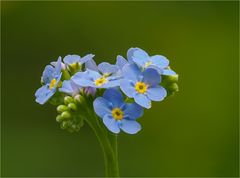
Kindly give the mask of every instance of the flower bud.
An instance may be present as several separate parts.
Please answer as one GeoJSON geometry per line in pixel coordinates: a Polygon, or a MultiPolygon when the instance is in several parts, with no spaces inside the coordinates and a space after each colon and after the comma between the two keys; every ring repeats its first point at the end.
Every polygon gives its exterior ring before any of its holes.
{"type": "Polygon", "coordinates": [[[74,111],[78,110],[77,109],[77,108],[76,104],[73,103],[69,103],[68,106],[68,108],[74,111]]]}
{"type": "Polygon", "coordinates": [[[67,121],[63,121],[60,126],[62,130],[63,129],[67,129],[69,126],[69,122],[67,121]]]}
{"type": "Polygon", "coordinates": [[[85,102],[85,98],[81,95],[77,95],[74,97],[75,101],[76,101],[80,103],[81,103],[85,102]]]}
{"type": "Polygon", "coordinates": [[[70,119],[71,118],[71,114],[67,111],[64,111],[61,115],[62,118],[66,119],[70,119]]]}
{"type": "Polygon", "coordinates": [[[65,96],[64,98],[64,102],[66,105],[74,101],[72,97],[68,96],[65,96]]]}
{"type": "Polygon", "coordinates": [[[61,115],[59,115],[56,117],[56,121],[60,123],[61,122],[63,121],[63,117],[62,119],[61,115]]]}
{"type": "Polygon", "coordinates": [[[178,86],[177,83],[173,83],[171,84],[167,87],[169,91],[174,92],[178,92],[179,88],[178,90],[178,86]]]}
{"type": "Polygon", "coordinates": [[[171,76],[166,76],[166,80],[170,83],[174,83],[178,82],[178,75],[169,75],[171,76]]]}
{"type": "Polygon", "coordinates": [[[57,111],[60,113],[61,113],[68,110],[68,107],[64,105],[60,105],[57,107],[57,111]]]}

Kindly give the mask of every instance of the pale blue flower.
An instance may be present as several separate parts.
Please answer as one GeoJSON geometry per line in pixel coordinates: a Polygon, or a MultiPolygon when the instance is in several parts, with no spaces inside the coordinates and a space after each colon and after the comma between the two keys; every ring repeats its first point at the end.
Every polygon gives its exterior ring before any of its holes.
{"type": "Polygon", "coordinates": [[[42,80],[44,85],[36,91],[35,95],[36,97],[36,102],[38,102],[40,104],[45,104],[54,94],[57,90],[57,87],[60,81],[62,73],[61,72],[61,57],[59,57],[57,63],[55,67],[51,66],[52,65],[47,65],[44,70],[42,76],[42,80]]]}
{"type": "Polygon", "coordinates": [[[65,80],[64,82],[63,80],[62,86],[63,87],[59,88],[59,91],[70,95],[74,96],[78,94],[79,94],[81,87],[80,87],[77,85],[71,80],[65,80]]]}
{"type": "Polygon", "coordinates": [[[63,58],[64,63],[67,65],[69,65],[73,67],[77,64],[81,65],[87,62],[88,61],[93,60],[91,59],[95,56],[93,54],[89,54],[83,57],[78,56],[80,55],[68,55],[63,58]]]}
{"type": "Polygon", "coordinates": [[[103,119],[103,122],[105,125],[110,131],[114,133],[119,133],[121,129],[122,130],[127,133],[132,134],[134,134],[141,130],[141,125],[135,120],[138,118],[142,116],[143,115],[143,111],[142,107],[141,107],[135,103],[124,103],[122,94],[116,89],[111,88],[113,89],[108,89],[104,92],[103,97],[99,97],[95,99],[93,103],[94,109],[96,113],[99,117],[103,119]]]}
{"type": "Polygon", "coordinates": [[[121,90],[130,98],[134,98],[135,102],[143,107],[148,108],[152,107],[151,106],[151,101],[161,101],[166,97],[167,93],[165,89],[159,85],[161,81],[161,77],[158,72],[154,69],[150,68],[147,69],[142,72],[136,64],[128,64],[123,67],[123,74],[124,78],[121,80],[120,85],[121,90]]]}

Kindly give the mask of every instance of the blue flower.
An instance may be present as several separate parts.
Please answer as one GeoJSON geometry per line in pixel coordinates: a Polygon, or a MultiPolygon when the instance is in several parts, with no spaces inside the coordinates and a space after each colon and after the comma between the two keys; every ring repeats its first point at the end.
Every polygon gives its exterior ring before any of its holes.
{"type": "Polygon", "coordinates": [[[114,77],[110,76],[106,76],[101,74],[98,72],[90,70],[88,70],[84,72],[79,72],[77,73],[72,77],[72,81],[76,83],[78,85],[82,87],[86,87],[103,88],[107,88],[119,86],[119,80],[114,77]]]}
{"type": "Polygon", "coordinates": [[[143,115],[143,111],[142,107],[141,107],[135,103],[124,103],[122,94],[116,89],[111,88],[113,89],[108,89],[104,92],[103,97],[99,97],[95,99],[93,103],[94,109],[96,113],[99,117],[103,119],[103,122],[108,129],[112,132],[115,133],[119,133],[120,129],[127,133],[132,134],[134,134],[141,130],[141,125],[135,120],[138,118],[142,116],[143,115]]]}
{"type": "Polygon", "coordinates": [[[140,67],[144,69],[150,68],[154,68],[155,69],[162,75],[176,75],[176,73],[172,70],[170,69],[169,64],[169,60],[165,57],[161,55],[158,55],[150,56],[143,50],[139,48],[130,48],[127,53],[127,58],[130,64],[131,63],[135,63],[140,67]]]}
{"type": "Polygon", "coordinates": [[[151,106],[151,100],[154,101],[160,101],[164,99],[166,97],[167,93],[165,89],[158,84],[161,82],[161,78],[159,74],[155,69],[149,68],[145,70],[142,72],[136,64],[128,64],[124,66],[123,71],[124,78],[121,80],[120,85],[121,90],[130,98],[134,98],[135,102],[143,107],[148,108],[148,110],[151,106]]]}
{"type": "Polygon", "coordinates": [[[47,65],[44,70],[42,76],[42,80],[44,84],[42,87],[37,90],[35,94],[36,98],[36,102],[40,103],[38,104],[43,104],[47,102],[54,94],[57,90],[57,87],[59,82],[61,78],[62,73],[61,72],[61,57],[59,57],[57,62],[56,67],[50,66],[52,65],[47,65]]]}
{"type": "Polygon", "coordinates": [[[61,88],[59,88],[60,93],[61,92],[66,93],[73,96],[77,95],[80,91],[81,87],[80,87],[77,85],[71,80],[65,80],[65,82],[64,80],[61,88]]]}
{"type": "Polygon", "coordinates": [[[65,56],[63,60],[65,64],[74,68],[76,68],[77,65],[81,65],[87,62],[88,61],[93,60],[91,59],[95,56],[93,54],[89,54],[81,58],[79,55],[69,55],[65,56]]]}
{"type": "Polygon", "coordinates": [[[112,64],[105,62],[103,62],[98,65],[96,64],[94,60],[90,60],[86,62],[86,69],[89,69],[100,73],[106,76],[111,76],[109,75],[116,77],[116,78],[120,78],[121,76],[121,71],[123,67],[127,62],[127,60],[123,58],[123,57],[119,55],[117,58],[116,64],[112,64]]]}

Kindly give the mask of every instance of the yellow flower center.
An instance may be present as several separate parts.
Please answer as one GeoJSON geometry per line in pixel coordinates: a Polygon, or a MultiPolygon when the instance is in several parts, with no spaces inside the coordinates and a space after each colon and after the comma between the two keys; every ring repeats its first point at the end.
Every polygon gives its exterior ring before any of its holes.
{"type": "Polygon", "coordinates": [[[101,86],[106,83],[108,82],[106,78],[105,77],[101,77],[101,78],[96,79],[94,82],[96,86],[101,86]]]}
{"type": "Polygon", "coordinates": [[[74,70],[77,69],[78,65],[78,63],[74,63],[70,65],[74,70]]]}
{"type": "Polygon", "coordinates": [[[146,62],[144,66],[145,68],[149,67],[152,63],[153,62],[149,61],[147,62],[146,62]]]}
{"type": "Polygon", "coordinates": [[[115,120],[122,120],[123,118],[124,113],[123,112],[120,108],[114,108],[112,111],[112,115],[115,120]]]}
{"type": "Polygon", "coordinates": [[[147,91],[148,85],[143,82],[137,82],[135,85],[135,90],[139,93],[143,94],[147,91]]]}
{"type": "Polygon", "coordinates": [[[53,79],[52,79],[49,85],[49,89],[52,90],[56,83],[57,82],[55,78],[53,79]]]}

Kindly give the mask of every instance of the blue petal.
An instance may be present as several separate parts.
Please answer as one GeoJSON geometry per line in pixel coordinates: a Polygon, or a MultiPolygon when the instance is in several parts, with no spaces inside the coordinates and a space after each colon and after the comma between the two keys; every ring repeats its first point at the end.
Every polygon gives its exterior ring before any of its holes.
{"type": "Polygon", "coordinates": [[[110,74],[114,73],[118,71],[118,67],[115,65],[110,64],[106,62],[103,62],[98,65],[98,69],[101,73],[106,74],[110,74]]]}
{"type": "Polygon", "coordinates": [[[151,88],[150,87],[147,91],[147,97],[153,101],[162,101],[167,95],[167,91],[165,90],[166,89],[160,86],[157,87],[151,88]]]}
{"type": "Polygon", "coordinates": [[[143,94],[135,93],[134,98],[135,102],[141,106],[148,109],[151,108],[151,102],[147,97],[147,96],[143,94]]]}
{"type": "Polygon", "coordinates": [[[64,63],[69,65],[80,62],[80,58],[82,58],[78,55],[68,55],[63,58],[64,63]]]}
{"type": "Polygon", "coordinates": [[[62,64],[61,57],[59,57],[57,61],[57,63],[55,69],[55,77],[57,77],[61,74],[62,64]]]}
{"type": "Polygon", "coordinates": [[[120,68],[118,69],[122,69],[125,64],[127,64],[127,60],[121,56],[119,54],[117,57],[116,65],[120,68]]]}
{"type": "Polygon", "coordinates": [[[90,54],[89,54],[85,56],[80,59],[80,63],[83,64],[87,62],[88,61],[93,60],[93,57],[96,55],[90,54]]]}
{"type": "Polygon", "coordinates": [[[66,93],[70,95],[77,95],[75,94],[79,93],[80,87],[79,87],[72,81],[70,80],[66,81],[66,79],[63,83],[61,88],[59,88],[59,91],[66,93]]]}
{"type": "Polygon", "coordinates": [[[151,68],[147,68],[143,73],[143,82],[146,83],[151,86],[155,86],[159,84],[161,80],[161,78],[159,74],[156,70],[151,68]]]}
{"type": "Polygon", "coordinates": [[[42,76],[42,77],[44,84],[46,84],[50,83],[53,78],[54,78],[54,74],[55,70],[53,66],[49,65],[47,65],[44,70],[42,76]]]}
{"type": "Polygon", "coordinates": [[[85,62],[85,66],[86,70],[89,69],[89,70],[98,71],[98,68],[96,62],[92,59],[89,60],[85,62]]]}
{"type": "Polygon", "coordinates": [[[130,48],[127,52],[127,56],[128,62],[133,63],[133,60],[134,52],[140,49],[138,48],[130,48]]]}
{"type": "Polygon", "coordinates": [[[176,75],[176,73],[172,70],[168,69],[164,69],[162,73],[162,75],[176,75]]]}
{"type": "Polygon", "coordinates": [[[135,103],[126,103],[123,108],[124,116],[129,117],[127,118],[132,119],[134,120],[142,116],[143,114],[143,108],[137,104],[135,103]]]}
{"type": "Polygon", "coordinates": [[[112,107],[111,103],[102,97],[99,97],[95,99],[93,103],[94,110],[97,115],[101,118],[102,118],[107,114],[111,114],[112,107]]]}
{"type": "Polygon", "coordinates": [[[89,75],[89,71],[84,71],[86,72],[79,72],[74,75],[71,79],[73,82],[79,86],[80,86],[84,87],[93,86],[93,81],[90,77],[89,75]]]}
{"type": "Polygon", "coordinates": [[[140,66],[143,67],[145,64],[149,59],[149,55],[143,50],[139,48],[133,52],[133,56],[132,58],[135,63],[140,66]]]}
{"type": "Polygon", "coordinates": [[[137,65],[133,64],[126,64],[123,68],[122,72],[123,76],[125,79],[129,79],[135,81],[137,81],[140,76],[142,76],[141,72],[137,65]]]}
{"type": "Polygon", "coordinates": [[[101,86],[100,88],[109,88],[116,87],[120,85],[120,80],[116,79],[117,80],[110,80],[106,83],[101,86]]]}
{"type": "Polygon", "coordinates": [[[141,125],[137,122],[133,120],[131,120],[123,119],[121,122],[121,124],[119,124],[120,128],[125,132],[129,134],[135,134],[141,130],[141,125]]]}
{"type": "Polygon", "coordinates": [[[132,81],[123,79],[120,81],[120,87],[123,92],[129,97],[131,98],[135,95],[133,94],[136,93],[134,86],[134,83],[132,81]]]}
{"type": "Polygon", "coordinates": [[[88,78],[92,79],[94,81],[97,79],[102,77],[103,76],[96,71],[91,70],[87,70],[87,74],[86,72],[88,78]]]}
{"type": "Polygon", "coordinates": [[[157,67],[163,68],[167,67],[169,64],[169,60],[165,57],[161,55],[155,55],[150,57],[150,61],[152,61],[154,65],[159,66],[157,67]]]}
{"type": "Polygon", "coordinates": [[[56,89],[49,90],[51,89],[47,88],[49,87],[45,85],[43,86],[37,90],[35,94],[36,98],[36,102],[42,105],[46,103],[54,94],[56,91],[56,89]]]}
{"type": "Polygon", "coordinates": [[[109,115],[105,115],[103,119],[103,122],[108,129],[112,132],[114,133],[118,133],[120,132],[119,125],[117,120],[113,119],[114,118],[109,115]]]}
{"type": "Polygon", "coordinates": [[[121,106],[123,103],[123,97],[121,93],[118,89],[112,88],[110,89],[108,89],[104,92],[103,97],[104,98],[110,102],[112,103],[114,108],[117,107],[121,107],[121,106]]]}

